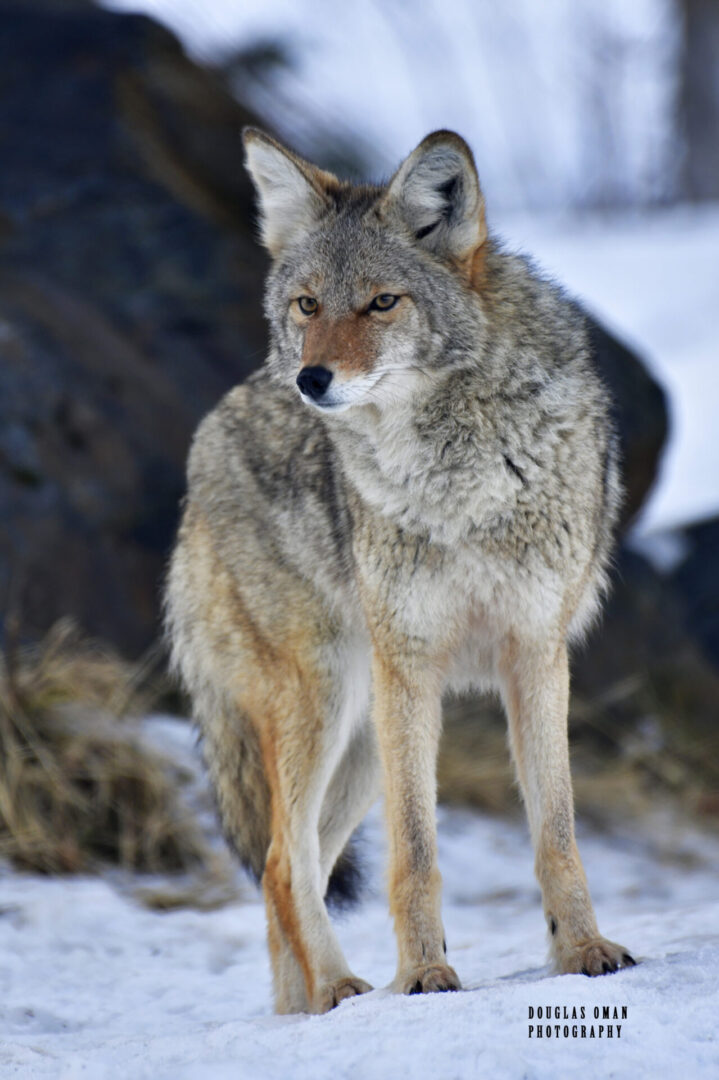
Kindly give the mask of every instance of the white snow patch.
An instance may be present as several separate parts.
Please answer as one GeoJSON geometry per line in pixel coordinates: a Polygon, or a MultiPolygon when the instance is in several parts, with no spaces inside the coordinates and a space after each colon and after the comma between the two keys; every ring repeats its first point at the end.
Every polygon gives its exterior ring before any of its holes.
{"type": "MultiPolygon", "coordinates": [[[[638,967],[599,979],[552,975],[546,963],[545,930],[526,827],[477,814],[439,809],[440,859],[444,882],[443,914],[451,959],[467,989],[459,994],[397,998],[384,989],[345,1002],[327,1017],[274,1017],[262,904],[258,895],[248,892],[246,901],[214,912],[177,911],[160,915],[139,907],[121,888],[105,879],[40,877],[4,872],[0,914],[0,1072],[3,1076],[157,1080],[377,1078],[429,1075],[445,1078],[487,1076],[553,1078],[575,1069],[585,1075],[658,1076],[674,1061],[694,1080],[717,1076],[716,1017],[719,1013],[719,845],[716,840],[658,818],[648,832],[600,837],[581,829],[579,842],[603,932],[626,945],[641,962],[638,967]],[[529,1007],[585,1007],[587,1029],[609,1022],[594,1018],[593,1009],[627,1005],[627,1017],[612,1039],[564,1038],[562,1019],[559,1034],[539,1041],[528,1037],[529,1007]]],[[[358,909],[338,923],[338,934],[354,970],[382,988],[394,975],[395,945],[382,884],[383,829],[375,811],[364,829],[372,892],[358,909]]],[[[159,729],[187,762],[192,738],[188,725],[165,720],[159,729]]]]}
{"type": "Polygon", "coordinates": [[[667,575],[673,573],[685,560],[690,554],[692,545],[686,534],[682,530],[670,530],[650,532],[633,531],[629,538],[629,545],[650,562],[659,573],[667,575]]]}
{"type": "Polygon", "coordinates": [[[490,205],[550,207],[619,201],[634,204],[672,195],[681,154],[677,153],[676,106],[681,37],[676,8],[669,0],[585,0],[579,5],[573,0],[505,0],[500,4],[461,0],[424,0],[423,4],[344,3],[322,0],[103,0],[104,6],[121,11],[145,11],[165,23],[179,35],[190,54],[203,62],[221,62],[234,51],[274,40],[291,50],[293,64],[275,73],[270,85],[255,84],[251,105],[301,152],[311,155],[325,132],[334,132],[359,146],[371,169],[389,170],[430,130],[449,127],[460,131],[473,145],[490,205]]]}

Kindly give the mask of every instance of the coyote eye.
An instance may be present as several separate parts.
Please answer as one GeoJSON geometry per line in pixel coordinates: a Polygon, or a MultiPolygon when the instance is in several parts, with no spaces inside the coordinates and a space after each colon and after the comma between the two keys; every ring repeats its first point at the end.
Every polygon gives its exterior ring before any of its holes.
{"type": "Polygon", "coordinates": [[[387,311],[394,307],[400,298],[399,296],[391,294],[380,294],[371,301],[368,310],[387,311]]]}
{"type": "Polygon", "coordinates": [[[306,315],[311,315],[315,313],[318,307],[318,302],[315,298],[307,296],[302,296],[297,299],[297,303],[302,313],[306,315]]]}

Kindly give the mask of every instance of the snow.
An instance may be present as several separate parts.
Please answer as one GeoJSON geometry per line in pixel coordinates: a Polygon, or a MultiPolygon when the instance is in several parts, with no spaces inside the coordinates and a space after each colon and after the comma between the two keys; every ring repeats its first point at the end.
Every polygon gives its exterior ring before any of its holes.
{"type": "Polygon", "coordinates": [[[276,72],[269,87],[259,81],[250,87],[251,101],[261,115],[299,150],[311,156],[327,132],[338,133],[358,149],[372,171],[389,171],[430,130],[447,127],[461,131],[474,147],[490,205],[552,207],[618,200],[634,203],[672,195],[678,171],[676,120],[677,75],[681,41],[675,7],[671,0],[543,0],[506,0],[501,4],[468,0],[422,0],[422,4],[388,4],[370,0],[339,5],[331,0],[147,0],[103,0],[107,8],[148,12],[173,28],[193,56],[204,62],[222,61],[234,50],[262,42],[277,42],[289,52],[290,65],[276,72]]]}
{"type": "MultiPolygon", "coordinates": [[[[545,929],[525,825],[440,807],[439,840],[444,889],[443,915],[451,958],[466,989],[457,994],[397,998],[384,988],[345,1002],[325,1017],[275,1017],[272,1011],[263,906],[253,887],[243,883],[239,902],[212,912],[182,910],[159,915],[138,905],[123,878],[42,878],[14,873],[4,874],[0,923],[0,1076],[173,1080],[378,1078],[431,1075],[445,1079],[484,1076],[554,1078],[576,1068],[587,1076],[657,1076],[676,1063],[694,1080],[716,1077],[719,1065],[715,1018],[719,1013],[719,842],[659,814],[642,829],[600,836],[580,827],[579,842],[603,933],[631,949],[640,966],[597,979],[553,975],[546,963],[545,929]],[[585,1008],[587,1034],[594,1025],[595,1039],[565,1036],[561,1019],[559,1037],[529,1038],[529,1007],[585,1008]],[[594,1020],[593,1009],[627,1007],[625,1020],[594,1020]]],[[[337,923],[339,936],[353,969],[381,989],[394,975],[395,945],[382,882],[383,831],[378,810],[365,825],[364,846],[371,888],[360,908],[337,923]]],[[[190,755],[190,725],[166,720],[153,721],[156,738],[190,755]]]]}

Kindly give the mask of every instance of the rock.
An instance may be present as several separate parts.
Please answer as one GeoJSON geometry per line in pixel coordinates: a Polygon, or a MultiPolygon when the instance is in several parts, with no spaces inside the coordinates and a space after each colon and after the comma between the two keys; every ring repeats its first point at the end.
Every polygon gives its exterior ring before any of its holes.
{"type": "Polygon", "coordinates": [[[682,597],[685,610],[685,628],[700,644],[708,660],[719,670],[719,516],[682,530],[682,535],[688,544],[689,553],[672,574],[671,580],[674,587],[682,597]]]}
{"type": "Polygon", "coordinates": [[[0,146],[0,515],[4,526],[0,546],[0,597],[18,613],[25,637],[36,637],[61,615],[73,613],[85,628],[136,654],[158,633],[158,589],[184,487],[184,464],[190,437],[201,415],[259,362],[264,338],[260,301],[264,259],[252,236],[253,196],[242,165],[239,131],[251,118],[208,73],[189,61],[171,35],[147,18],[117,15],[85,5],[0,2],[0,146]]]}
{"type": "Polygon", "coordinates": [[[625,527],[635,516],[656,479],[660,457],[668,435],[668,411],[665,392],[649,373],[641,359],[595,320],[589,316],[590,337],[597,365],[613,397],[615,422],[619,437],[625,498],[622,513],[622,522],[625,527]]]}
{"type": "MultiPolygon", "coordinates": [[[[80,0],[0,0],[0,440],[0,594],[4,609],[16,612],[25,638],[38,637],[60,616],[73,615],[84,629],[135,655],[157,636],[160,585],[184,488],[184,464],[191,435],[201,415],[260,362],[265,349],[260,297],[267,264],[253,237],[254,199],[242,163],[239,130],[254,118],[232,98],[215,75],[190,62],[173,36],[146,17],[106,12],[80,0]]],[[[635,512],[653,478],[667,422],[662,393],[633,354],[595,324],[596,356],[616,395],[628,487],[627,515],[635,512]]]]}
{"type": "Polygon", "coordinates": [[[586,700],[603,703],[601,710],[606,730],[612,729],[615,735],[643,713],[657,713],[698,730],[710,730],[716,726],[716,702],[719,698],[719,671],[712,669],[688,620],[686,600],[674,581],[663,577],[639,554],[620,547],[616,560],[612,589],[601,620],[584,645],[575,650],[573,660],[573,689],[586,700]]]}

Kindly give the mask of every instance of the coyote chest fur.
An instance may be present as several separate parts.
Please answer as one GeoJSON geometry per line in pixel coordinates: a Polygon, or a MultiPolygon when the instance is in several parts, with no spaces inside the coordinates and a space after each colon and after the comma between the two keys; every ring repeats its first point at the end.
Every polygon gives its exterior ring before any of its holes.
{"type": "Polygon", "coordinates": [[[472,685],[499,691],[506,707],[511,748],[529,819],[553,955],[560,970],[598,974],[634,963],[628,952],[599,935],[576,844],[567,746],[568,642],[586,628],[601,599],[619,499],[618,471],[606,393],[593,367],[580,311],[522,258],[504,253],[488,235],[476,169],[468,146],[450,131],[428,135],[384,187],[351,187],[304,161],[261,132],[245,132],[248,167],[259,193],[263,241],[274,259],[265,294],[271,342],[267,363],[246,384],[231,391],[199,428],[190,454],[187,501],[167,584],[167,623],[175,664],[192,698],[225,832],[263,886],[278,1011],[324,1011],[370,986],[350,972],[328,917],[324,898],[349,890],[353,871],[349,838],[381,788],[385,795],[390,853],[389,889],[400,954],[394,988],[403,993],[458,989],[459,979],[447,960],[436,859],[435,776],[443,691],[472,685]]]}

